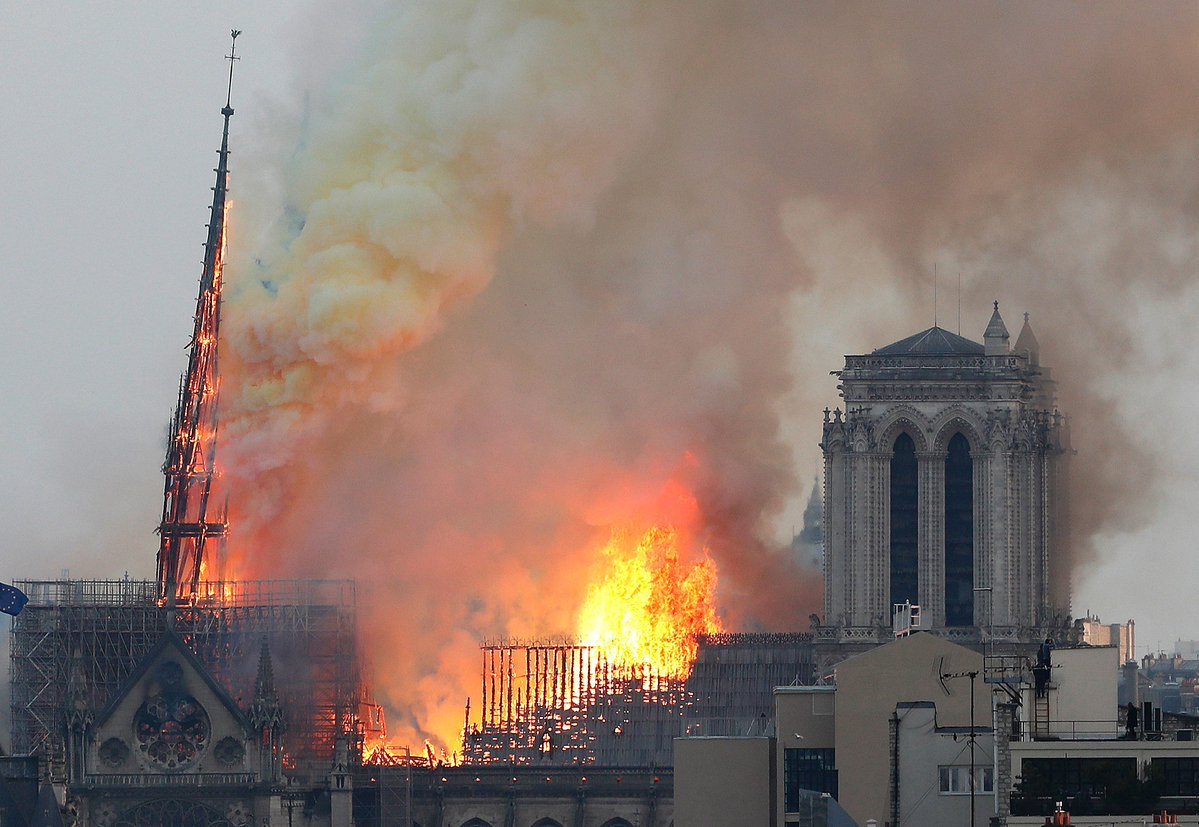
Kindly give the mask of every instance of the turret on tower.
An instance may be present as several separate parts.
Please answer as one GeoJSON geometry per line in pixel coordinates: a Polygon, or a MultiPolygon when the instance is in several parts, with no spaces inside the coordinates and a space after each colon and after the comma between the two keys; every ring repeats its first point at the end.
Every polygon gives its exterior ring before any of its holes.
{"type": "Polygon", "coordinates": [[[1029,321],[1029,313],[1025,312],[1023,325],[1013,349],[1015,353],[1025,356],[1033,367],[1039,367],[1040,346],[1029,321]]]}
{"type": "Polygon", "coordinates": [[[999,312],[999,304],[996,300],[993,305],[993,313],[984,334],[984,345],[985,355],[990,356],[1006,355],[1009,351],[1009,334],[999,312]]]}

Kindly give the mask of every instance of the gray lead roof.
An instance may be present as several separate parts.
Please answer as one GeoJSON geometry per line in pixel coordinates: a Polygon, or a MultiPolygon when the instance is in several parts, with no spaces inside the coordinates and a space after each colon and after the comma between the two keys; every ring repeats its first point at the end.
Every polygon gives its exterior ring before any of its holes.
{"type": "Polygon", "coordinates": [[[952,355],[983,355],[985,350],[983,345],[943,329],[936,325],[928,329],[873,351],[875,355],[941,354],[952,355]]]}

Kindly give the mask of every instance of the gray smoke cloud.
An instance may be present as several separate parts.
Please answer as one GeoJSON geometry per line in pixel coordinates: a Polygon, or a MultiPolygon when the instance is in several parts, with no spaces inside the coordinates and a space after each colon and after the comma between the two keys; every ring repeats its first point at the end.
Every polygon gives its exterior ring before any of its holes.
{"type": "Polygon", "coordinates": [[[1076,565],[1091,559],[1093,541],[1146,520],[1156,456],[1121,393],[1144,360],[1177,350],[1170,335],[1142,336],[1147,315],[1175,323],[1194,306],[1189,278],[1196,234],[1193,79],[1199,76],[1199,14],[1191,4],[902,4],[460,2],[399,4],[352,28],[289,128],[263,139],[262,147],[290,147],[240,199],[242,221],[226,309],[225,453],[237,517],[236,569],[260,576],[359,576],[371,597],[364,619],[378,662],[379,692],[400,715],[405,735],[449,739],[478,680],[474,648],[481,637],[568,633],[610,527],[652,520],[666,490],[678,485],[693,494],[703,518],[691,559],[705,546],[718,567],[720,610],[733,628],[802,628],[820,603],[819,575],[794,566],[779,539],[819,461],[819,409],[836,398],[830,371],[846,352],[866,352],[931,323],[931,271],[963,275],[964,334],[979,339],[992,297],[1001,299],[1014,335],[1027,308],[1074,425],[1076,565]]]}

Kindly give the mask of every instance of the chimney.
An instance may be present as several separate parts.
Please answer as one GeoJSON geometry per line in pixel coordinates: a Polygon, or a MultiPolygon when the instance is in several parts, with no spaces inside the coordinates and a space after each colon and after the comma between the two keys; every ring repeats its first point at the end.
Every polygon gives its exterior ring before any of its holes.
{"type": "Polygon", "coordinates": [[[1141,700],[1139,695],[1138,674],[1138,667],[1135,660],[1129,660],[1123,665],[1124,683],[1122,688],[1121,699],[1124,704],[1131,703],[1139,707],[1141,700]]]}

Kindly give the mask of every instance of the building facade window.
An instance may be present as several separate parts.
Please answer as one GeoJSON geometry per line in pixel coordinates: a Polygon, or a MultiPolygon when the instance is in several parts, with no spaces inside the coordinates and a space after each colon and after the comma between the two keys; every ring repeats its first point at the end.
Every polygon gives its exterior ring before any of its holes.
{"type": "Polygon", "coordinates": [[[1180,797],[1199,797],[1199,758],[1188,757],[1153,758],[1150,765],[1150,777],[1158,784],[1161,796],[1180,797]]]}
{"type": "Polygon", "coordinates": [[[800,804],[801,789],[821,793],[827,793],[836,799],[838,795],[838,782],[835,761],[835,749],[827,748],[786,748],[784,752],[784,804],[786,812],[798,812],[800,804]]]}
{"type": "Polygon", "coordinates": [[[968,441],[960,432],[950,438],[945,465],[945,622],[947,626],[971,626],[974,622],[974,609],[973,464],[968,441]]]}
{"type": "MultiPolygon", "coordinates": [[[[962,794],[967,796],[970,792],[970,766],[951,765],[953,766],[939,766],[939,793],[947,795],[962,794]]],[[[975,793],[994,793],[994,768],[990,766],[976,766],[974,770],[975,776],[975,793]]]]}
{"type": "Polygon", "coordinates": [[[918,467],[915,445],[910,435],[901,432],[894,443],[890,471],[890,595],[892,604],[919,604],[918,587],[918,467]]]}
{"type": "Polygon", "coordinates": [[[1021,779],[1017,786],[1017,795],[1028,798],[1036,797],[1060,799],[1082,796],[1093,799],[1107,799],[1110,790],[1123,790],[1136,785],[1138,778],[1136,758],[1025,758],[1021,765],[1021,779]]]}

